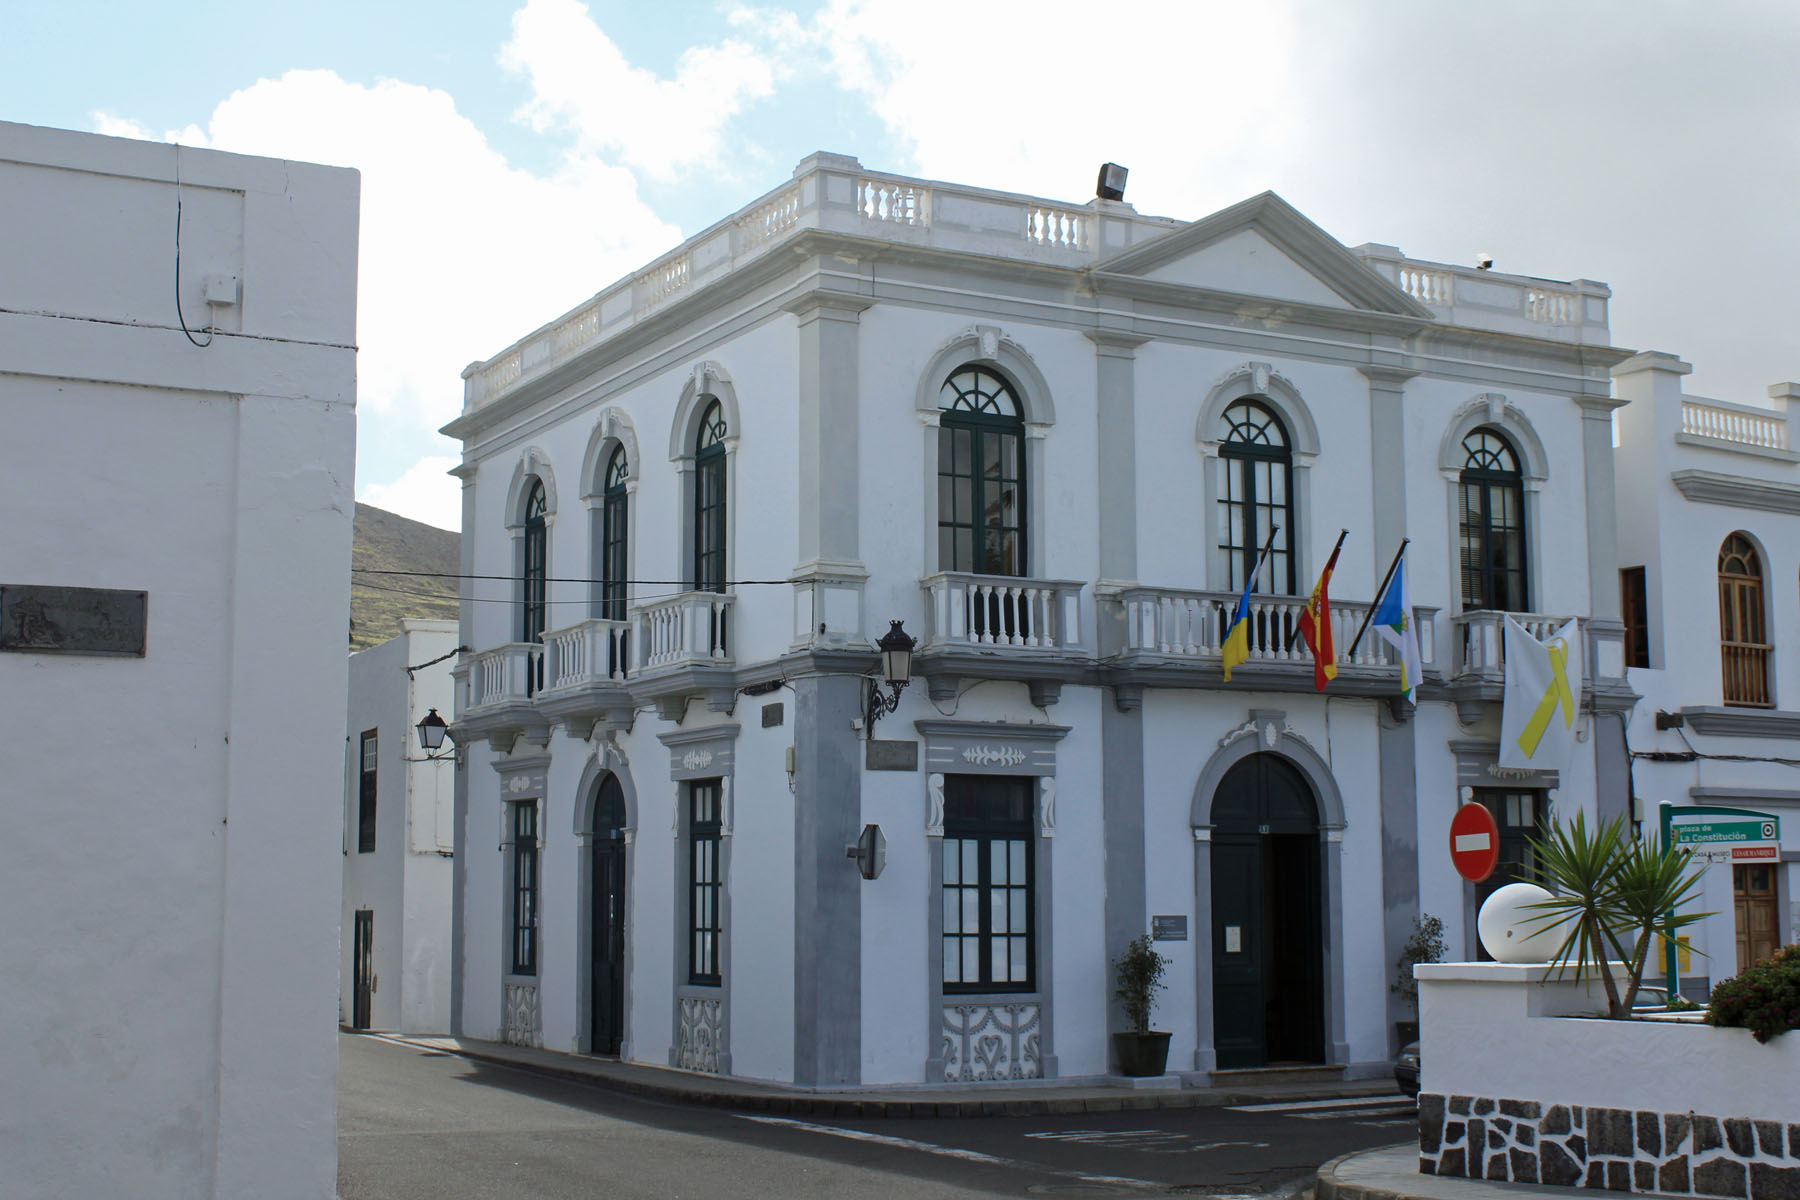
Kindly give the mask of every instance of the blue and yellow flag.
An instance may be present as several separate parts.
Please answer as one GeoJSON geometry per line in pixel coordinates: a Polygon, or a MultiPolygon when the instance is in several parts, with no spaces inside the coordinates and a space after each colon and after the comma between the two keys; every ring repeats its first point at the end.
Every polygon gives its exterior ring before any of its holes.
{"type": "Polygon", "coordinates": [[[1249,596],[1255,589],[1260,570],[1271,548],[1279,527],[1273,527],[1240,596],[1221,648],[1224,681],[1229,683],[1233,668],[1249,658],[1249,596]]]}

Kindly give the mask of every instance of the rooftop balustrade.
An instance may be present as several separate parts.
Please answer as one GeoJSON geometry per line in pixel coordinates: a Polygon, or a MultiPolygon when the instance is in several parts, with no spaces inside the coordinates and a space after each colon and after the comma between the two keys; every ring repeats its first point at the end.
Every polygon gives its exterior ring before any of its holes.
{"type": "MultiPolygon", "coordinates": [[[[867,171],[854,158],[818,153],[801,163],[793,178],[498,354],[465,370],[464,414],[473,413],[522,384],[602,343],[810,230],[996,258],[1081,269],[1181,228],[1183,221],[1139,214],[1127,203],[1097,200],[1079,204],[867,171]]],[[[1408,259],[1392,246],[1368,245],[1354,251],[1365,263],[1451,324],[1593,344],[1606,344],[1609,289],[1593,281],[1555,282],[1408,259]]]]}

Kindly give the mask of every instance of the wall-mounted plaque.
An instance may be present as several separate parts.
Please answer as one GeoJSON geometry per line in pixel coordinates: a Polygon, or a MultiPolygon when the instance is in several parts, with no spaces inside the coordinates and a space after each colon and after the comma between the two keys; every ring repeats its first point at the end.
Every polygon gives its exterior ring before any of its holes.
{"type": "Polygon", "coordinates": [[[1184,915],[1154,915],[1152,919],[1152,940],[1157,941],[1188,941],[1188,917],[1184,915]]]}
{"type": "Polygon", "coordinates": [[[910,740],[869,740],[865,745],[865,768],[871,771],[916,771],[918,767],[918,742],[910,740]]]}
{"type": "Polygon", "coordinates": [[[764,705],[761,709],[761,719],[762,727],[768,728],[781,726],[784,722],[784,704],[778,701],[764,705]]]}
{"type": "Polygon", "coordinates": [[[147,593],[142,591],[24,585],[0,585],[0,651],[25,653],[124,656],[144,657],[146,651],[147,593]]]}

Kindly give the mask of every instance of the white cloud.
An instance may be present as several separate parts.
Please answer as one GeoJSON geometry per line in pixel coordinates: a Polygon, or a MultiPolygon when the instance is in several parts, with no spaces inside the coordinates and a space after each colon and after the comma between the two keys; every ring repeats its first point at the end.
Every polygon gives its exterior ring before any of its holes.
{"type": "Polygon", "coordinates": [[[449,456],[430,456],[418,460],[392,483],[372,485],[364,489],[359,499],[376,507],[431,525],[456,530],[460,526],[461,484],[446,473],[460,461],[449,456]]]}
{"type": "Polygon", "coordinates": [[[573,156],[551,177],[511,168],[444,92],[386,79],[370,87],[345,81],[330,71],[293,71],[235,93],[216,107],[204,129],[168,135],[220,149],[357,167],[362,173],[359,281],[359,403],[381,412],[397,410],[439,425],[461,411],[461,368],[473,359],[485,358],[678,241],[679,231],[661,221],[638,199],[635,177],[590,155],[573,156]]]}
{"type": "Polygon", "coordinates": [[[1285,99],[1294,81],[1293,20],[1289,5],[1156,0],[1107,12],[1051,4],[1028,8],[954,0],[915,0],[903,5],[862,0],[830,0],[809,23],[781,10],[742,9],[731,17],[740,28],[755,29],[793,59],[816,55],[841,87],[860,96],[913,156],[913,168],[928,177],[1077,200],[1090,196],[1097,167],[1108,160],[1134,168],[1131,197],[1156,205],[1199,193],[1220,206],[1265,188],[1267,157],[1292,141],[1294,112],[1285,99]]]}
{"type": "Polygon", "coordinates": [[[519,113],[537,132],[560,129],[574,134],[584,152],[616,152],[624,162],[662,181],[674,177],[681,169],[713,161],[721,152],[725,127],[751,100],[771,94],[776,72],[771,62],[742,40],[690,47],[681,57],[674,78],[665,79],[631,64],[578,0],[531,0],[514,14],[512,39],[500,50],[501,65],[528,80],[534,95],[519,113]]]}

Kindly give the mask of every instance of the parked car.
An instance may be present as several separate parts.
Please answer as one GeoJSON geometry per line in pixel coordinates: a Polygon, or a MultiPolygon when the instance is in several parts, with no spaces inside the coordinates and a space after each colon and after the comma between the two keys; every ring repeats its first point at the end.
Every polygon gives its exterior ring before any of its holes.
{"type": "Polygon", "coordinates": [[[1395,1060],[1393,1070],[1395,1081],[1401,1092],[1410,1097],[1417,1097],[1420,1090],[1420,1042],[1414,1041],[1403,1046],[1395,1060]]]}

